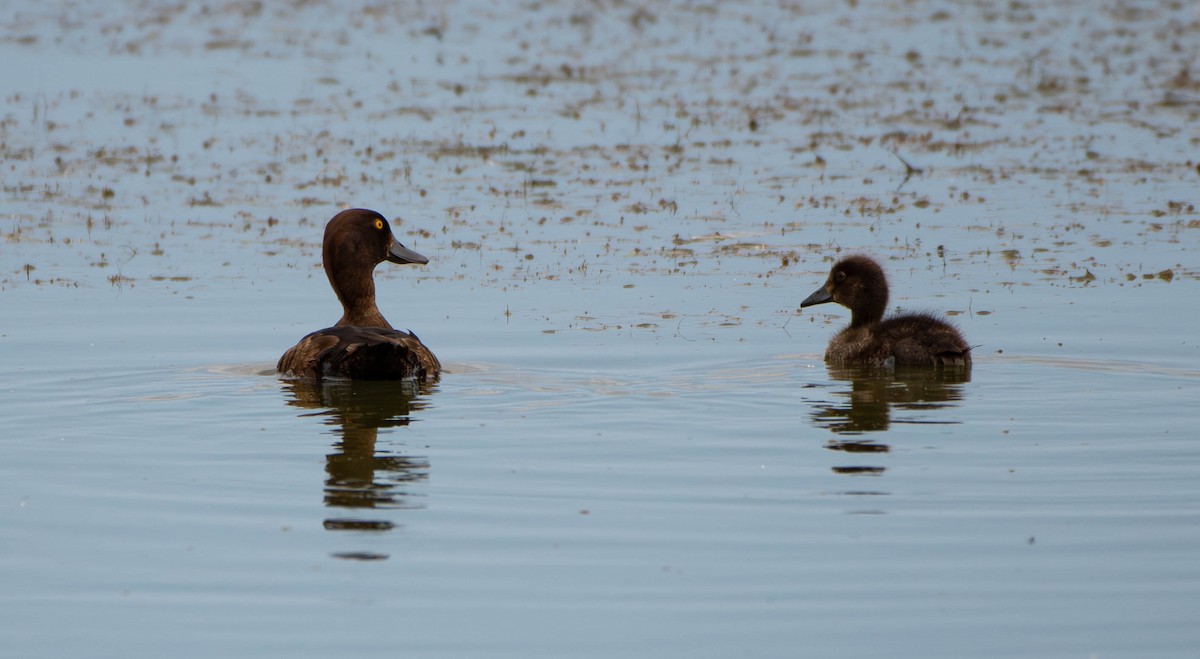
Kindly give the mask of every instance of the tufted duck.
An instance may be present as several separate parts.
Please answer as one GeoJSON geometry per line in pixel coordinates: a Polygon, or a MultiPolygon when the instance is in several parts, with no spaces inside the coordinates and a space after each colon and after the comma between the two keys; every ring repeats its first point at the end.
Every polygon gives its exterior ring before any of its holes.
{"type": "Polygon", "coordinates": [[[427,264],[428,259],[400,244],[393,235],[386,219],[377,212],[363,209],[350,209],[338,213],[326,226],[323,244],[323,265],[331,286],[342,304],[344,313],[335,326],[310,333],[280,358],[276,369],[282,374],[293,377],[318,379],[332,377],[366,380],[435,379],[440,375],[440,363],[430,350],[412,333],[393,329],[380,312],[376,304],[372,270],[381,262],[427,264]]]}
{"type": "Polygon", "coordinates": [[[835,335],[829,344],[824,358],[828,362],[838,364],[860,364],[882,366],[903,365],[926,365],[971,368],[970,347],[955,327],[930,313],[906,313],[884,318],[888,297],[888,284],[882,268],[868,256],[848,256],[834,265],[826,283],[801,303],[801,308],[834,301],[852,311],[850,324],[835,335]]]}

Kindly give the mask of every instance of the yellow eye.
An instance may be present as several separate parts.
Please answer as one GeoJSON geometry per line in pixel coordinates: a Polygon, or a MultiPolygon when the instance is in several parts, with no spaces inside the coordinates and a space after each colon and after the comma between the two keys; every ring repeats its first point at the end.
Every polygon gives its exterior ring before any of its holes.
{"type": "Polygon", "coordinates": [[[382,219],[376,219],[375,222],[375,228],[378,230],[382,230],[384,227],[384,223],[382,219]]]}

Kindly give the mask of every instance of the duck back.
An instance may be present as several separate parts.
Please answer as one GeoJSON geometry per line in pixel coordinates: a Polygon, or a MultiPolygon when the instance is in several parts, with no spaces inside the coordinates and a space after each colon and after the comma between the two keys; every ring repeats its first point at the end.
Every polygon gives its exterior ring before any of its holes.
{"type": "Polygon", "coordinates": [[[944,367],[971,367],[970,347],[954,326],[929,313],[907,313],[888,318],[877,324],[846,327],[832,338],[825,354],[826,361],[842,364],[857,363],[875,365],[924,365],[944,367]]]}
{"type": "Polygon", "coordinates": [[[430,350],[413,333],[383,328],[343,326],[323,329],[309,334],[282,356],[277,365],[277,370],[284,375],[300,378],[343,378],[359,380],[390,380],[413,379],[422,381],[438,377],[441,369],[440,363],[430,350]]]}
{"type": "Polygon", "coordinates": [[[891,317],[880,324],[880,334],[891,342],[897,364],[967,367],[971,365],[970,347],[956,327],[931,313],[910,313],[891,317]]]}

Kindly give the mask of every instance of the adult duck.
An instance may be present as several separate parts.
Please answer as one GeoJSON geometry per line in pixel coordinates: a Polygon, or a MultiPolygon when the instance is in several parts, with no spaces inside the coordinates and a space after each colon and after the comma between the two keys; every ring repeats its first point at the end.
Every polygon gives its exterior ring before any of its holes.
{"type": "Polygon", "coordinates": [[[323,238],[322,261],[326,275],[343,308],[343,316],[334,326],[308,334],[282,356],[277,365],[278,372],[290,377],[319,379],[329,377],[367,380],[436,379],[442,367],[434,354],[412,333],[393,329],[376,305],[373,269],[384,260],[398,264],[427,264],[428,259],[396,241],[387,219],[375,211],[363,209],[349,209],[339,213],[328,222],[323,238]]]}
{"type": "Polygon", "coordinates": [[[929,313],[906,313],[884,318],[888,297],[888,285],[883,269],[871,258],[860,255],[845,257],[834,265],[825,284],[801,303],[801,308],[835,301],[851,310],[851,323],[832,338],[825,354],[825,361],[837,364],[857,364],[883,366],[904,365],[925,365],[967,368],[971,366],[970,347],[955,326],[929,313]]]}

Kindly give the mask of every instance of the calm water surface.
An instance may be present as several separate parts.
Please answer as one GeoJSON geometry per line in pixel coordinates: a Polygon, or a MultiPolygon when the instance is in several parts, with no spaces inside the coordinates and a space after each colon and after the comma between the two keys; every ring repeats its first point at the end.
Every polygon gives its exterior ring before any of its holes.
{"type": "Polygon", "coordinates": [[[350,11],[319,1],[288,9],[237,3],[209,7],[22,3],[0,28],[0,52],[9,63],[0,115],[4,206],[0,218],[0,396],[4,457],[0,462],[0,657],[343,656],[355,653],[460,656],[1192,657],[1200,645],[1200,405],[1200,272],[1194,136],[1200,105],[1195,8],[1059,3],[952,5],[583,4],[390,6],[350,11]],[[318,264],[322,223],[344,206],[371,206],[393,218],[404,242],[432,259],[428,267],[379,266],[379,304],[390,319],[419,333],[449,368],[436,385],[283,382],[271,372],[281,351],[340,313],[318,264]],[[970,376],[826,368],[824,343],[849,317],[842,308],[796,309],[841,252],[876,254],[893,280],[892,305],[948,313],[978,349],[970,376]]]}

